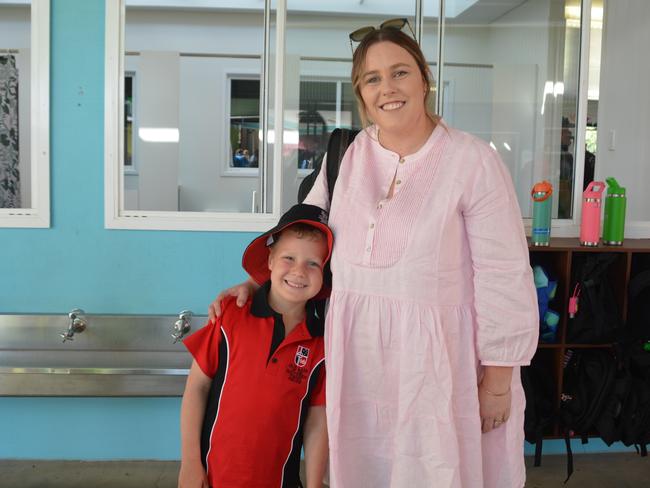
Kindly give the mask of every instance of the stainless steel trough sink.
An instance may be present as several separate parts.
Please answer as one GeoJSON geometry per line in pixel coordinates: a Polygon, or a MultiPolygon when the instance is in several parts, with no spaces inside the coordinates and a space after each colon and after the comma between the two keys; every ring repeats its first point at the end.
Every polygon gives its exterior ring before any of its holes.
{"type": "MultiPolygon", "coordinates": [[[[170,332],[176,316],[142,316],[86,315],[87,327],[83,332],[75,334],[72,341],[63,342],[59,334],[67,329],[70,321],[67,316],[0,315],[0,396],[181,396],[192,358],[180,342],[174,344],[170,332]]],[[[203,326],[206,317],[195,317],[192,322],[193,331],[203,326]]]]}

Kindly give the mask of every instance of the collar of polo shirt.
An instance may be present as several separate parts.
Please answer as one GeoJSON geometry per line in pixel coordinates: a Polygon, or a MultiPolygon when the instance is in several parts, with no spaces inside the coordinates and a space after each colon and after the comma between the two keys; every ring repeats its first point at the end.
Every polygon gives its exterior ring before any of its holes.
{"type": "MultiPolygon", "coordinates": [[[[325,300],[308,300],[306,304],[306,308],[305,312],[307,329],[312,337],[322,337],[324,334],[324,310],[325,300]]],[[[255,316],[260,318],[273,317],[277,320],[283,321],[281,315],[274,311],[270,306],[268,302],[268,296],[272,282],[269,280],[262,285],[254,294],[251,305],[251,313],[255,316]]]]}

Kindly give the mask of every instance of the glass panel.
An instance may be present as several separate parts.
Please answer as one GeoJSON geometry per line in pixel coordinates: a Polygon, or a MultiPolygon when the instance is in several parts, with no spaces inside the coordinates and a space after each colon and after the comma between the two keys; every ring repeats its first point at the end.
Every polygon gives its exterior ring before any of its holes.
{"type": "Polygon", "coordinates": [[[596,164],[596,157],[598,146],[598,116],[600,75],[603,28],[603,0],[592,0],[589,55],[588,103],[587,110],[587,116],[585,138],[585,153],[584,166],[583,191],[590,182],[594,180],[596,164]]]}
{"type": "Polygon", "coordinates": [[[253,200],[260,190],[260,85],[263,49],[263,2],[209,2],[216,7],[206,7],[204,2],[148,2],[146,8],[138,7],[143,2],[127,0],[125,22],[124,99],[124,210],[248,212],[254,208],[253,200]]]}
{"type": "Polygon", "coordinates": [[[352,54],[349,37],[350,32],[367,25],[377,26],[387,19],[406,16],[414,27],[415,0],[399,2],[383,0],[370,3],[360,2],[343,7],[341,3],[317,0],[308,3],[303,0],[288,0],[287,7],[286,57],[284,78],[285,90],[285,109],[284,116],[285,138],[283,146],[283,210],[295,203],[299,184],[322,159],[326,151],[328,138],[334,127],[362,128],[350,80],[352,54]]]}
{"type": "Polygon", "coordinates": [[[574,130],[576,117],[580,44],[580,17],[579,0],[510,0],[501,2],[451,2],[445,14],[443,116],[450,125],[468,131],[489,142],[502,158],[512,175],[523,217],[531,217],[530,191],[534,182],[547,178],[555,188],[554,217],[572,218],[572,196],[575,162],[574,130]]]}
{"type": "MultiPolygon", "coordinates": [[[[627,203],[625,237],[650,237],[650,193],[648,186],[650,179],[650,92],[647,87],[650,76],[650,63],[648,53],[650,42],[650,2],[642,0],[632,0],[625,2],[606,0],[604,4],[604,15],[599,16],[602,20],[602,58],[598,64],[593,58],[591,74],[597,79],[596,68],[600,67],[599,86],[592,92],[591,103],[597,103],[597,124],[598,136],[596,178],[602,182],[608,177],[615,177],[620,185],[626,189],[627,203]]],[[[592,12],[592,37],[598,26],[599,5],[595,3],[592,12]]],[[[594,87],[590,79],[590,87],[594,87]]]]}
{"type": "Polygon", "coordinates": [[[437,72],[438,68],[438,47],[440,0],[423,0],[422,5],[423,16],[422,27],[422,36],[421,47],[433,76],[434,84],[433,88],[435,96],[430,97],[433,111],[435,112],[438,91],[437,87],[438,83],[438,76],[437,72]]]}
{"type": "Polygon", "coordinates": [[[31,2],[23,2],[19,5],[0,4],[0,115],[0,180],[0,208],[32,208],[32,168],[30,127],[32,118],[30,86],[31,72],[31,47],[30,43],[31,29],[31,2]]]}

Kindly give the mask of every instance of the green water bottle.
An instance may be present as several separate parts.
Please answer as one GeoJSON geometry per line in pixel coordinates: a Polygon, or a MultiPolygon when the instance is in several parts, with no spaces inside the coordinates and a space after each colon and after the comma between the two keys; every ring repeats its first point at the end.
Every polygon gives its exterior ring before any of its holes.
{"type": "Polygon", "coordinates": [[[603,244],[613,246],[618,246],[623,245],[626,208],[626,189],[620,186],[615,178],[611,177],[606,179],[608,187],[605,202],[603,233],[603,244]]]}
{"type": "Polygon", "coordinates": [[[552,207],[552,185],[547,181],[543,181],[535,184],[532,189],[531,194],[533,201],[533,217],[531,235],[531,241],[534,246],[550,246],[551,229],[552,207]]]}

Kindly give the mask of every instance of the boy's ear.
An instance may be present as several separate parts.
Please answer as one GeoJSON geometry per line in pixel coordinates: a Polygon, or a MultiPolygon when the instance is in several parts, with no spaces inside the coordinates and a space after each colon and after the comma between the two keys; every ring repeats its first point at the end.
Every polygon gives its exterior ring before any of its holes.
{"type": "Polygon", "coordinates": [[[271,249],[269,253],[268,260],[267,262],[269,271],[272,271],[273,261],[273,249],[271,249]]]}

